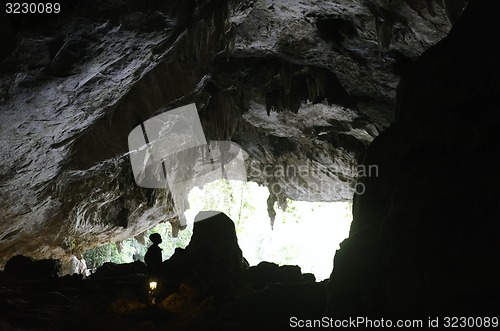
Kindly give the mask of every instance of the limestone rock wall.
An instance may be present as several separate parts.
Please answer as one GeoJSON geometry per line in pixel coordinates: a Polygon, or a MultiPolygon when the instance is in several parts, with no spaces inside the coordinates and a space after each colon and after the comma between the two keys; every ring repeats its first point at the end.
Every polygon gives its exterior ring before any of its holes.
{"type": "MultiPolygon", "coordinates": [[[[135,185],[127,155],[127,136],[132,129],[167,104],[192,92],[208,70],[205,65],[226,45],[225,28],[230,3],[209,1],[196,7],[194,2],[170,2],[167,8],[144,8],[125,1],[94,1],[77,5],[65,20],[48,22],[42,27],[18,31],[18,47],[3,63],[2,81],[6,83],[1,114],[2,150],[1,201],[2,235],[0,242],[3,262],[16,252],[36,256],[62,256],[96,244],[123,239],[138,234],[160,222],[169,220],[176,224],[176,214],[166,190],[144,190],[135,185]]],[[[30,22],[13,22],[23,26],[30,22]]]]}
{"type": "Polygon", "coordinates": [[[331,2],[294,0],[222,1],[218,0],[157,2],[88,0],[80,3],[64,1],[65,15],[40,20],[29,17],[2,17],[1,41],[0,102],[0,265],[13,254],[25,254],[40,258],[77,254],[87,247],[136,235],[160,222],[170,221],[178,231],[177,213],[167,190],[146,190],[135,186],[127,154],[127,134],[138,124],[156,114],[192,102],[196,102],[207,139],[216,140],[229,139],[241,145],[248,153],[247,164],[249,179],[271,187],[270,207],[276,200],[282,205],[286,198],[314,201],[335,201],[351,199],[358,176],[356,166],[364,157],[367,145],[394,120],[395,89],[400,76],[421,52],[445,36],[450,27],[445,9],[439,6],[432,10],[422,1],[341,1],[331,2]],[[299,172],[301,167],[313,172],[313,176],[299,172]]]}
{"type": "Polygon", "coordinates": [[[423,54],[403,77],[398,88],[396,122],[374,140],[369,147],[365,164],[379,164],[380,177],[364,178],[367,189],[366,194],[355,196],[353,208],[354,218],[349,238],[344,241],[336,255],[329,286],[330,305],[329,313],[334,316],[357,316],[366,315],[388,318],[398,316],[485,316],[499,311],[500,242],[499,211],[498,206],[500,177],[497,170],[496,156],[499,140],[496,130],[500,120],[498,109],[500,67],[498,61],[500,49],[498,39],[499,28],[495,17],[500,5],[495,1],[471,1],[448,36],[423,54]]]}

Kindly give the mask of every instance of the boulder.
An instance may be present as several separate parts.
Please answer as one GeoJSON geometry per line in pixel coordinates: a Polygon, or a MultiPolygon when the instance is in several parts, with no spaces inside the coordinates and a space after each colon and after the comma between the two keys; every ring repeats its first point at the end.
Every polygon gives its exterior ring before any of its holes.
{"type": "Polygon", "coordinates": [[[61,264],[59,260],[49,259],[37,260],[21,255],[16,255],[7,261],[3,274],[5,278],[11,279],[34,280],[46,280],[56,278],[61,274],[61,264]]]}
{"type": "Polygon", "coordinates": [[[147,271],[145,263],[141,261],[134,261],[134,262],[122,264],[118,264],[110,262],[107,262],[97,269],[96,272],[89,277],[93,279],[99,278],[122,277],[141,274],[139,275],[147,274],[147,271]]]}
{"type": "Polygon", "coordinates": [[[242,274],[241,281],[255,288],[262,288],[271,283],[299,283],[303,281],[303,277],[299,266],[286,265],[282,266],[278,266],[277,264],[269,262],[262,262],[255,266],[251,267],[242,274]]]}
{"type": "Polygon", "coordinates": [[[225,213],[200,212],[197,217],[194,226],[191,241],[185,249],[178,248],[170,259],[163,262],[163,272],[164,296],[178,291],[182,283],[184,289],[196,289],[197,296],[201,292],[206,294],[223,291],[221,285],[234,276],[248,267],[238,243],[234,223],[225,213]]]}
{"type": "Polygon", "coordinates": [[[290,265],[279,266],[274,263],[264,261],[255,266],[250,267],[249,269],[242,272],[237,282],[235,282],[231,292],[234,297],[239,297],[241,298],[250,295],[274,285],[293,284],[300,286],[307,283],[315,283],[315,278],[313,274],[302,274],[300,266],[290,265]]]}

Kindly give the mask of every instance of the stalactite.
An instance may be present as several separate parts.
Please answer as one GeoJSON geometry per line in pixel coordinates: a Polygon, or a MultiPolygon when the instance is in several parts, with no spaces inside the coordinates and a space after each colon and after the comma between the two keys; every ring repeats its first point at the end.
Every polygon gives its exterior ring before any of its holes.
{"type": "Polygon", "coordinates": [[[117,248],[118,253],[122,253],[123,248],[123,244],[122,241],[116,241],[115,244],[116,250],[117,248]]]}
{"type": "Polygon", "coordinates": [[[135,236],[134,237],[134,238],[137,242],[143,246],[147,245],[146,244],[146,232],[143,232],[135,236]]]}
{"type": "Polygon", "coordinates": [[[376,22],[376,30],[379,52],[379,54],[382,54],[382,51],[389,48],[390,44],[392,40],[392,35],[393,23],[382,19],[377,17],[376,22]]]}
{"type": "Polygon", "coordinates": [[[318,92],[315,79],[313,78],[315,77],[308,76],[306,79],[307,86],[308,92],[308,99],[312,102],[317,99],[318,95],[318,92]]]}
{"type": "Polygon", "coordinates": [[[278,200],[272,189],[273,185],[272,184],[268,187],[269,189],[269,196],[267,200],[267,208],[268,214],[270,221],[271,228],[273,229],[276,215],[276,210],[275,212],[274,205],[277,200],[278,200]]]}
{"type": "Polygon", "coordinates": [[[282,83],[284,87],[284,90],[286,95],[290,95],[291,94],[292,82],[293,73],[292,72],[293,68],[287,63],[285,63],[281,66],[280,75],[279,73],[280,77],[282,83]]]}
{"type": "Polygon", "coordinates": [[[350,104],[350,97],[338,81],[334,74],[324,68],[309,66],[301,66],[285,62],[277,64],[271,63],[271,68],[276,67],[276,71],[268,73],[271,75],[267,84],[262,84],[257,88],[262,88],[265,101],[266,110],[269,115],[271,111],[286,111],[297,112],[302,104],[306,102],[310,102],[317,103],[326,100],[331,104],[336,103],[348,107],[350,104]]]}
{"type": "Polygon", "coordinates": [[[465,0],[444,0],[444,7],[448,18],[453,25],[455,22],[461,14],[465,6],[466,2],[465,0]]]}
{"type": "Polygon", "coordinates": [[[434,3],[435,0],[426,0],[426,6],[429,13],[432,17],[435,17],[436,15],[436,11],[434,3]]]}

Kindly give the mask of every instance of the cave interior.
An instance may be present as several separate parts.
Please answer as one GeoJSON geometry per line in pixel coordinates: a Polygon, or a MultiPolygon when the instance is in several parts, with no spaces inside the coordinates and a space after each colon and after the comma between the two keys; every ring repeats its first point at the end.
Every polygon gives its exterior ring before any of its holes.
{"type": "MultiPolygon", "coordinates": [[[[147,0],[60,0],[58,13],[0,13],[0,241],[0,330],[223,330],[286,329],[302,326],[349,327],[341,323],[354,319],[363,327],[406,321],[413,327],[438,326],[497,327],[500,314],[500,174],[495,150],[500,144],[496,129],[500,124],[500,42],[497,15],[500,5],[497,0],[242,0],[147,0]],[[106,263],[87,278],[80,274],[60,275],[61,266],[90,248],[135,237],[143,241],[148,230],[161,223],[169,223],[175,237],[185,229],[186,194],[201,182],[194,182],[192,172],[209,173],[189,162],[205,157],[203,144],[215,152],[225,173],[268,188],[267,211],[271,221],[289,200],[317,202],[353,201],[351,232],[331,259],[334,266],[329,279],[320,282],[296,265],[278,265],[267,260],[250,267],[238,243],[234,222],[225,213],[199,213],[189,245],[162,262],[158,287],[151,291],[147,267],[141,260],[126,264],[106,263]],[[194,146],[170,135],[163,145],[184,151],[149,168],[156,175],[138,179],[133,156],[149,143],[153,120],[188,105],[203,136],[194,146]],[[138,147],[130,150],[130,132],[139,133],[138,147]]],[[[179,125],[176,132],[182,137],[191,129],[179,125]]],[[[156,160],[139,159],[139,168],[156,160]]],[[[37,10],[49,8],[43,0],[37,10]]]]}

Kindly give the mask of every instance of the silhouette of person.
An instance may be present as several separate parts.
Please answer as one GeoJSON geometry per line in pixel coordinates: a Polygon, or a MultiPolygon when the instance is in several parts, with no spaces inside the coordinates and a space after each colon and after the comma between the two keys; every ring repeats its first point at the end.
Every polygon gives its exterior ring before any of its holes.
{"type": "Polygon", "coordinates": [[[151,280],[158,281],[161,275],[162,257],[162,249],[158,246],[162,241],[160,234],[154,233],[149,236],[149,238],[153,243],[148,249],[144,257],[144,260],[147,266],[147,269],[151,280]]]}

